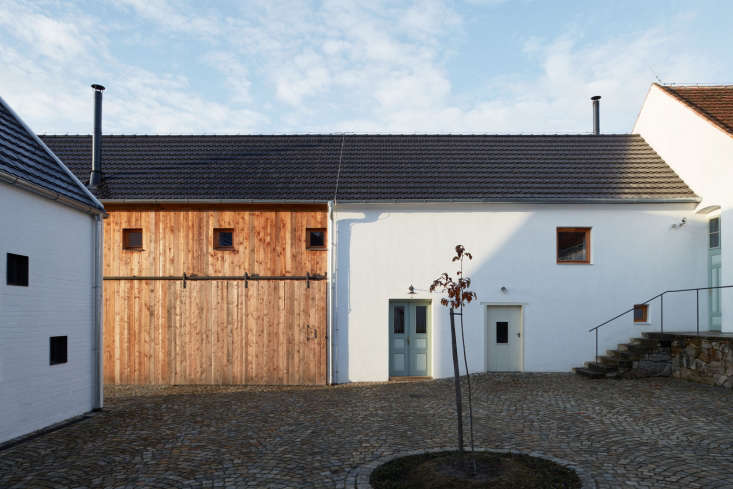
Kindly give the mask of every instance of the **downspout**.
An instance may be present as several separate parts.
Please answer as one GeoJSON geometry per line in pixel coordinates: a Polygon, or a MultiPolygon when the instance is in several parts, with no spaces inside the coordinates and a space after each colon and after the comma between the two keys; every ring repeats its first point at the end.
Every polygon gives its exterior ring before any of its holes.
{"type": "Polygon", "coordinates": [[[92,376],[95,384],[95,394],[92,407],[94,411],[101,410],[104,402],[103,377],[103,321],[102,258],[103,236],[102,219],[102,215],[95,215],[94,220],[93,243],[94,248],[93,275],[93,287],[92,291],[94,316],[93,319],[93,325],[94,331],[92,336],[94,341],[93,350],[94,361],[93,366],[94,371],[92,376]]]}
{"type": "Polygon", "coordinates": [[[333,386],[334,380],[334,374],[333,341],[334,295],[334,231],[334,201],[328,201],[328,223],[327,234],[329,242],[328,245],[328,256],[327,260],[328,274],[328,291],[327,295],[328,309],[328,384],[333,386]]]}

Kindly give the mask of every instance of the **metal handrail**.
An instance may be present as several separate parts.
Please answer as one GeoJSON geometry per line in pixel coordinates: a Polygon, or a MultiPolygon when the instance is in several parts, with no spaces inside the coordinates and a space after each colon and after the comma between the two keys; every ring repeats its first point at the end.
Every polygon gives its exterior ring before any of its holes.
{"type": "MultiPolygon", "coordinates": [[[[658,294],[647,300],[636,305],[647,304],[658,298],[660,299],[660,334],[664,336],[664,314],[663,303],[664,295],[670,293],[687,292],[696,291],[696,329],[698,337],[700,333],[699,302],[699,291],[704,290],[711,290],[718,289],[733,288],[733,285],[726,285],[724,286],[716,286],[667,290],[658,294]]],[[[599,356],[598,353],[598,330],[607,324],[635,310],[633,307],[607,320],[588,330],[588,333],[595,332],[595,359],[597,365],[599,356]]]]}

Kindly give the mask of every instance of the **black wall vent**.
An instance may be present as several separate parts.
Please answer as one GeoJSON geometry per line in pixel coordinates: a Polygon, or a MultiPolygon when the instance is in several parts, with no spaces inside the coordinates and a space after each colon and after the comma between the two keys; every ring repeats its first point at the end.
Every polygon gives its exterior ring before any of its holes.
{"type": "Polygon", "coordinates": [[[53,365],[67,363],[68,356],[67,343],[67,336],[57,336],[53,337],[50,337],[50,365],[53,365]]]}
{"type": "Polygon", "coordinates": [[[20,286],[28,286],[29,268],[29,260],[28,256],[20,255],[11,253],[7,253],[7,285],[20,286]]]}

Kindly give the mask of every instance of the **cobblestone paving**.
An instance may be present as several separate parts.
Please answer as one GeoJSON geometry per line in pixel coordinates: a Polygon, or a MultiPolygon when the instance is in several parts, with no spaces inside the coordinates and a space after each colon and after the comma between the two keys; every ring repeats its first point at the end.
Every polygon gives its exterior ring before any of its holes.
{"type": "MultiPolygon", "coordinates": [[[[92,418],[0,451],[0,488],[49,487],[195,487],[343,487],[352,468],[392,453],[451,445],[455,438],[453,391],[451,380],[425,382],[289,388],[211,387],[107,388],[106,409],[92,418]]],[[[592,381],[569,374],[501,374],[473,376],[476,445],[487,448],[535,451],[572,462],[590,474],[599,487],[674,488],[733,488],[733,391],[671,379],[608,380],[592,381]]]]}

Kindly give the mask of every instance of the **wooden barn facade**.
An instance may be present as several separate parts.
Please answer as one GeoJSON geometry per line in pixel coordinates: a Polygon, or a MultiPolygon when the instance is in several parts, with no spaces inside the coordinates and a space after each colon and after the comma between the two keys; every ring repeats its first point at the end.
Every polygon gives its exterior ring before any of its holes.
{"type": "Polygon", "coordinates": [[[324,233],[327,226],[325,205],[156,205],[110,205],[104,228],[104,381],[116,384],[322,384],[326,382],[326,276],[327,258],[325,246],[308,246],[310,234],[324,233]]]}

